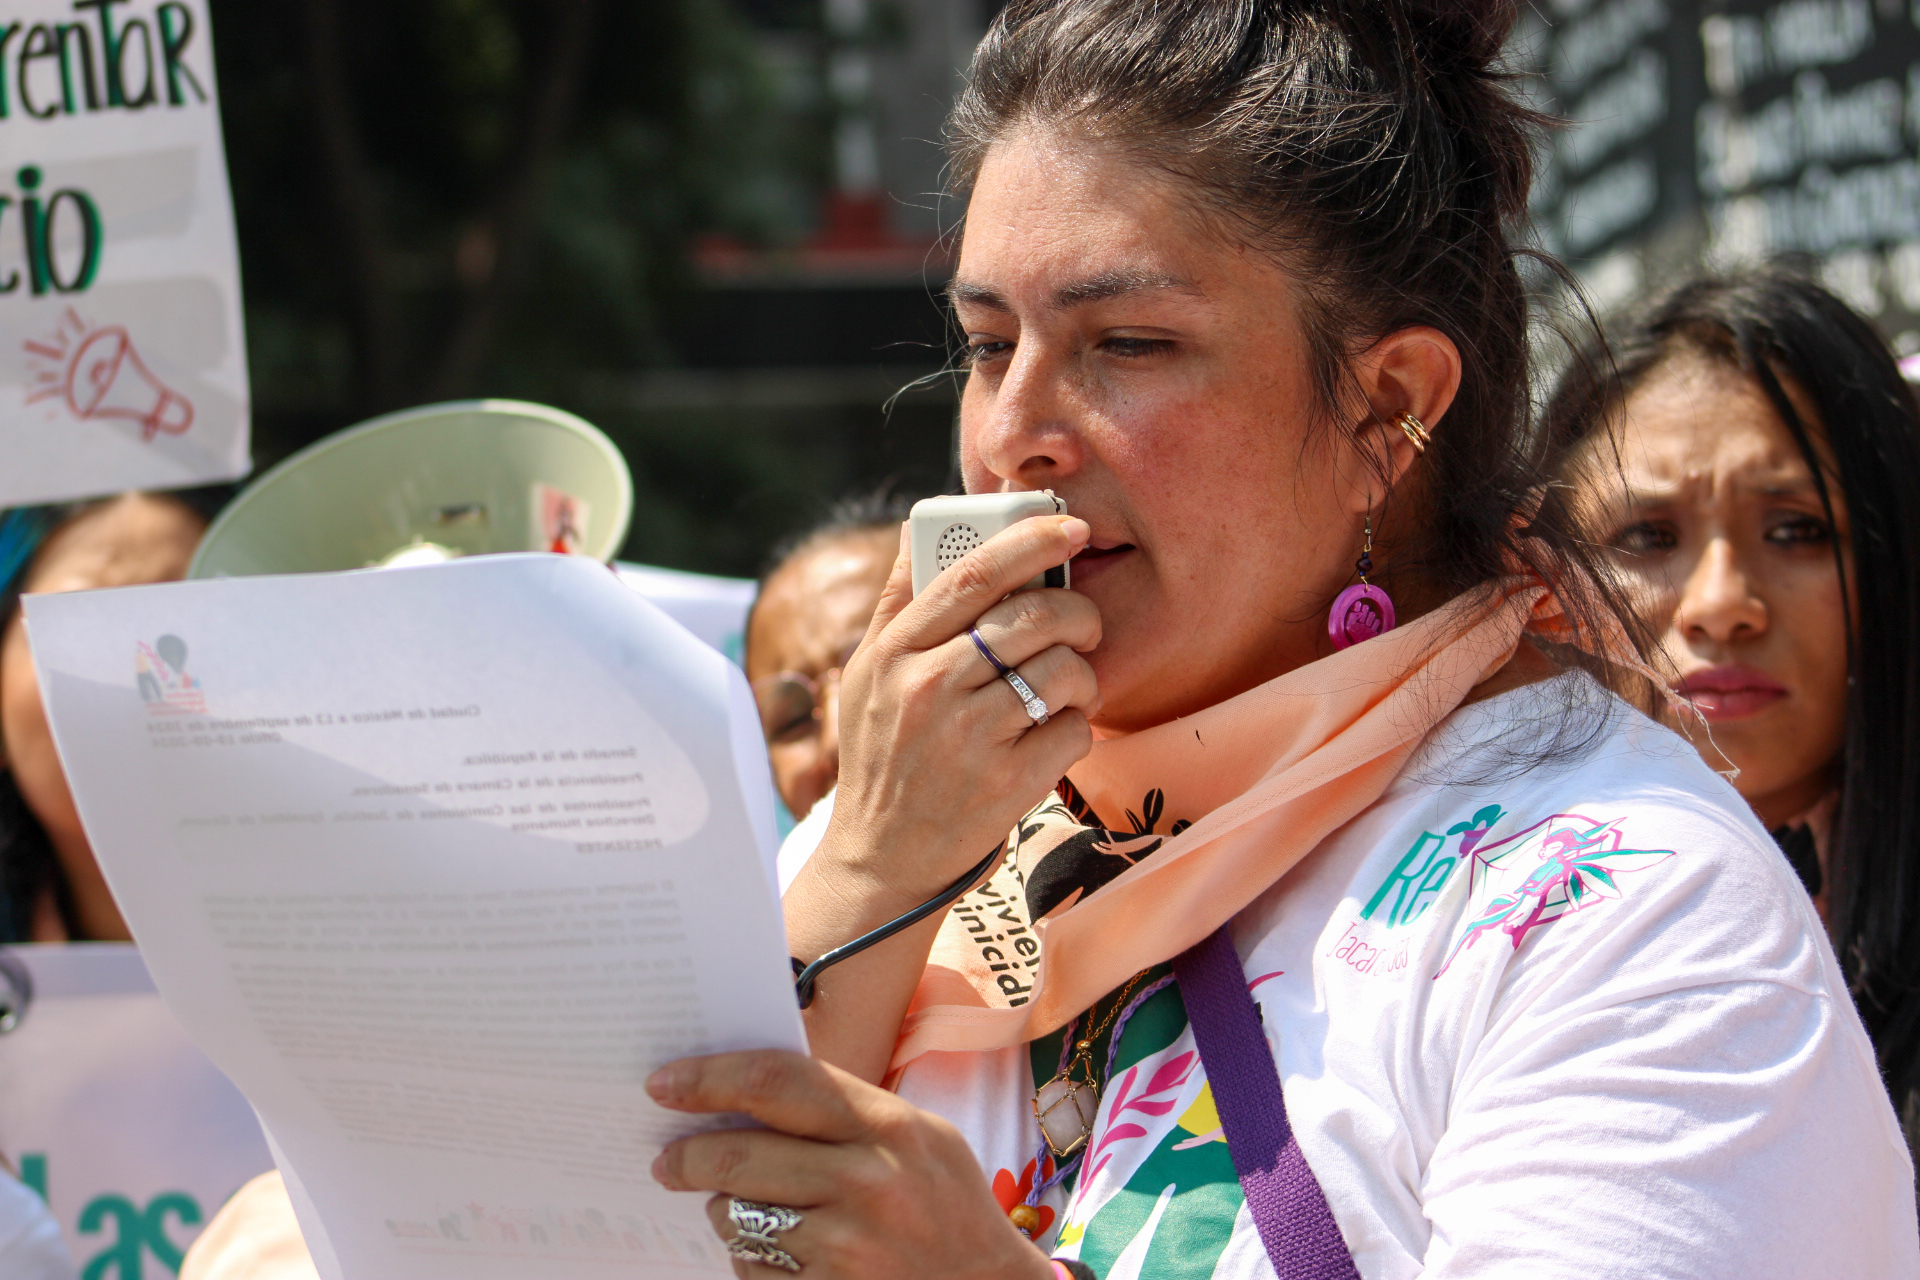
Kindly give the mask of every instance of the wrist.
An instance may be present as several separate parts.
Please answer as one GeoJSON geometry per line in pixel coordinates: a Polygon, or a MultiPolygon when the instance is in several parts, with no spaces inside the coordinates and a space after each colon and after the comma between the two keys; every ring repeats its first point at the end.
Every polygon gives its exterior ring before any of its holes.
{"type": "Polygon", "coordinates": [[[911,886],[899,884],[887,871],[884,856],[861,841],[835,838],[829,833],[795,878],[788,894],[806,887],[814,900],[828,905],[839,929],[854,924],[868,927],[904,912],[926,899],[933,891],[915,896],[911,886]],[[803,887],[803,878],[811,883],[803,887]]]}
{"type": "Polygon", "coordinates": [[[810,862],[819,860],[820,868],[842,898],[893,916],[902,913],[941,893],[989,852],[989,844],[964,849],[950,832],[877,830],[850,815],[845,827],[828,829],[810,862]]]}

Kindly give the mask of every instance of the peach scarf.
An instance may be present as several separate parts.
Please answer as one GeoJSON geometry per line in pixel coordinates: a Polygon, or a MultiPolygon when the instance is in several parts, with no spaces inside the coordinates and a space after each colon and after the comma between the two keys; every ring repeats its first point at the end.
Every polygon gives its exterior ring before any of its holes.
{"type": "Polygon", "coordinates": [[[1286,874],[1327,837],[1375,802],[1427,735],[1515,652],[1524,630],[1566,640],[1560,601],[1535,577],[1469,593],[1398,629],[1310,664],[1193,715],[1127,736],[1097,742],[1061,791],[1024,820],[1010,842],[1010,855],[988,881],[958,901],[941,928],[895,1050],[894,1070],[930,1051],[982,1051],[1019,1044],[1047,1034],[1146,967],[1168,960],[1208,936],[1286,874]],[[1055,904],[1045,901],[1048,856],[1104,869],[1091,893],[1069,888],[1055,904]],[[1129,836],[1084,825],[1122,819],[1134,830],[1129,836]],[[1028,890],[1040,893],[1039,919],[1029,919],[1028,890]]]}

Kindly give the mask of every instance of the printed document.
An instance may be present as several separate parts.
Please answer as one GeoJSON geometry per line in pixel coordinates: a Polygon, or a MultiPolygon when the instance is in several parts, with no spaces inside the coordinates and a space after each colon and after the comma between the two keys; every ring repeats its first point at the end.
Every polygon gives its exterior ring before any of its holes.
{"type": "Polygon", "coordinates": [[[329,1280],[544,1280],[732,1274],[699,1194],[664,1192],[647,1173],[660,1145],[701,1122],[654,1107],[641,1085],[651,1069],[682,1056],[765,1046],[805,1051],[773,878],[772,789],[753,700],[740,671],[588,558],[529,555],[473,558],[419,568],[191,582],[28,598],[28,629],[54,733],[91,841],[161,992],[191,1036],[254,1104],[283,1170],[321,1274],[329,1280]]]}

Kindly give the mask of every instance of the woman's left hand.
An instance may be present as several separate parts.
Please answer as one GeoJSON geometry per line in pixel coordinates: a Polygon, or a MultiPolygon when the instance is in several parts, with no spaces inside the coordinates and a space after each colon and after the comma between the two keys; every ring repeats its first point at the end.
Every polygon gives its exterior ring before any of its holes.
{"type": "MultiPolygon", "coordinates": [[[[965,1141],[951,1124],[833,1066],[802,1055],[778,1051],[755,1051],[680,1060],[653,1073],[645,1087],[659,1105],[691,1113],[745,1113],[768,1128],[713,1131],[674,1141],[654,1160],[652,1175],[668,1189],[715,1191],[708,1215],[722,1240],[737,1234],[727,1212],[732,1196],[799,1210],[803,1221],[778,1237],[779,1245],[799,1263],[807,1280],[1052,1280],[1049,1261],[1008,1221],[965,1141]]],[[[785,1276],[776,1267],[734,1262],[740,1277],[785,1276]]]]}

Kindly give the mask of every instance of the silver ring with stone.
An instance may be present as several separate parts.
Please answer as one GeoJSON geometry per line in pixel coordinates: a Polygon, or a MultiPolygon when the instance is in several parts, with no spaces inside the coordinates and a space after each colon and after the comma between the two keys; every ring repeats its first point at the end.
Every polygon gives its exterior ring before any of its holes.
{"type": "Polygon", "coordinates": [[[969,635],[976,648],[1021,699],[1024,709],[1035,726],[1044,725],[1049,720],[1049,709],[1045,703],[1014,669],[1005,664],[983,639],[975,626],[969,629],[969,635]]]}
{"type": "Polygon", "coordinates": [[[1049,708],[1016,671],[1009,670],[1003,677],[1021,699],[1025,710],[1035,726],[1044,725],[1049,719],[1049,708]]]}
{"type": "Polygon", "coordinates": [[[726,1251],[735,1258],[798,1273],[802,1265],[779,1245],[778,1236],[800,1225],[803,1219],[801,1212],[789,1207],[730,1197],[727,1214],[737,1233],[725,1242],[726,1251]]]}

